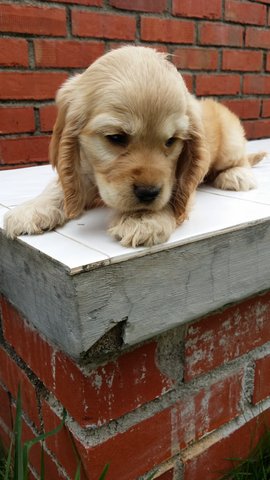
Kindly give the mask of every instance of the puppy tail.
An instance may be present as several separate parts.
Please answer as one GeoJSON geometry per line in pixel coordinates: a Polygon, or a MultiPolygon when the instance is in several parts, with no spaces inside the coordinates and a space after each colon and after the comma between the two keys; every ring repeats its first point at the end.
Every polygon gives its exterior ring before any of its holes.
{"type": "Polygon", "coordinates": [[[260,152],[256,153],[252,153],[247,155],[248,161],[251,166],[253,166],[260,162],[264,157],[268,155],[268,152],[260,152]]]}

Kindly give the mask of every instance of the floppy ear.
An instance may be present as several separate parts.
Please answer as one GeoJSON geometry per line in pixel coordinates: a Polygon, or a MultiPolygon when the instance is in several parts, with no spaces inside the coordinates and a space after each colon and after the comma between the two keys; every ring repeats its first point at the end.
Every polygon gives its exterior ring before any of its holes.
{"type": "Polygon", "coordinates": [[[184,143],[183,149],[179,157],[176,170],[176,181],[171,202],[174,212],[176,220],[178,225],[184,221],[187,217],[188,213],[189,202],[198,185],[201,183],[209,168],[210,160],[209,154],[206,145],[202,122],[199,111],[196,104],[197,100],[193,99],[192,100],[189,105],[187,114],[189,118],[189,127],[188,136],[184,143]]]}
{"type": "Polygon", "coordinates": [[[84,115],[81,108],[77,107],[74,100],[74,90],[79,79],[79,75],[67,81],[61,88],[57,94],[56,101],[58,108],[58,113],[51,140],[49,151],[51,163],[57,170],[64,194],[64,209],[68,218],[72,218],[78,216],[82,211],[85,205],[86,199],[86,193],[80,169],[80,153],[78,136],[85,122],[84,115]]]}

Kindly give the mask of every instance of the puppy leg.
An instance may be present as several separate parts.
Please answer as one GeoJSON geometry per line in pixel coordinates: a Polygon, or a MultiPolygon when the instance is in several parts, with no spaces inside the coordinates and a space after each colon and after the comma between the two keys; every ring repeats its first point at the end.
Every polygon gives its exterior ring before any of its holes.
{"type": "Polygon", "coordinates": [[[175,229],[176,227],[176,221],[172,210],[170,207],[166,207],[160,211],[154,212],[138,212],[127,214],[123,214],[115,218],[115,219],[108,232],[115,238],[120,241],[121,245],[128,247],[147,246],[151,246],[166,242],[175,229]]]}
{"type": "Polygon", "coordinates": [[[16,207],[6,214],[4,218],[4,227],[6,231],[6,235],[11,238],[14,238],[19,235],[24,234],[36,234],[41,233],[46,230],[51,230],[58,225],[62,225],[67,219],[67,218],[64,212],[64,195],[60,184],[57,180],[53,180],[39,196],[16,207]]]}
{"type": "Polygon", "coordinates": [[[216,177],[213,183],[214,187],[224,190],[243,191],[247,191],[257,187],[256,181],[250,167],[238,166],[240,167],[233,167],[223,171],[216,177]]]}

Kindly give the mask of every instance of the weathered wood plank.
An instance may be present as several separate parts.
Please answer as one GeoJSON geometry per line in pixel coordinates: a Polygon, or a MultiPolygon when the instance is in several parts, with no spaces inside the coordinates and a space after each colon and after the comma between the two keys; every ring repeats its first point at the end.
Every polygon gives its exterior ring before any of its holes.
{"type": "Polygon", "coordinates": [[[270,222],[266,221],[261,223],[179,247],[114,265],[104,267],[74,278],[77,293],[81,320],[85,334],[86,343],[91,344],[97,331],[107,330],[118,322],[125,320],[124,335],[124,344],[132,345],[212,311],[229,303],[238,301],[257,292],[270,288],[270,257],[269,253],[270,237],[270,222]]]}
{"type": "MultiPolygon", "coordinates": [[[[9,298],[20,311],[45,335],[71,356],[79,358],[106,334],[106,346],[110,340],[108,332],[122,321],[122,327],[117,333],[123,332],[124,345],[132,345],[208,313],[229,303],[237,301],[259,292],[270,288],[270,221],[266,220],[256,224],[191,243],[116,264],[104,266],[85,272],[71,276],[63,266],[19,241],[10,241],[0,234],[0,291],[9,298]]],[[[112,347],[115,343],[115,328],[112,347]]]]}
{"type": "Polygon", "coordinates": [[[3,233],[0,233],[0,290],[27,319],[31,323],[50,340],[73,356],[78,356],[81,348],[81,331],[78,319],[76,295],[71,279],[67,271],[61,266],[36,250],[17,240],[13,241],[6,238],[3,233]]]}

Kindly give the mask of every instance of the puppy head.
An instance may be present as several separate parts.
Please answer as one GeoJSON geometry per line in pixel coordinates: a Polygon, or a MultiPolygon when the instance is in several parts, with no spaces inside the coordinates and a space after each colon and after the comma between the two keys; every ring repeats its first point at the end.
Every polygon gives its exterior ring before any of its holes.
{"type": "Polygon", "coordinates": [[[151,49],[142,47],[124,47],[107,54],[96,61],[82,74],[67,81],[58,94],[59,112],[53,135],[51,146],[51,161],[56,165],[65,195],[65,208],[68,216],[74,216],[81,212],[85,203],[87,184],[84,179],[90,176],[99,189],[99,193],[106,204],[123,212],[146,210],[155,211],[160,209],[170,201],[174,187],[178,160],[189,133],[188,102],[189,95],[181,76],[165,57],[151,49]]]}

